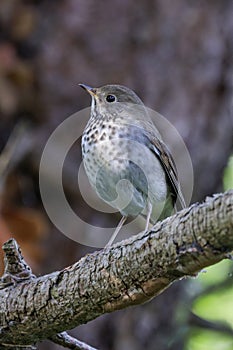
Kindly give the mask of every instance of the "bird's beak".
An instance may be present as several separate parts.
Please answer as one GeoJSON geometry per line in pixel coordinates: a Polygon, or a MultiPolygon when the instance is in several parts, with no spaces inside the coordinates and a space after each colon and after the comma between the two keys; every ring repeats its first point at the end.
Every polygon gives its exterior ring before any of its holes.
{"type": "Polygon", "coordinates": [[[96,95],[96,89],[89,86],[85,84],[79,84],[80,88],[81,87],[89,93],[90,95],[95,97],[96,95]]]}

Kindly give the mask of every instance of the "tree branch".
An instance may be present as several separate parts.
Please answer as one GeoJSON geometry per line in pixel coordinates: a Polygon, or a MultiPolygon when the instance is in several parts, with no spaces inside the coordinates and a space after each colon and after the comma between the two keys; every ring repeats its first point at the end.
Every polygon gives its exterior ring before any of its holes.
{"type": "Polygon", "coordinates": [[[62,332],[62,333],[57,334],[49,339],[50,340],[55,343],[67,348],[75,350],[97,350],[97,349],[92,347],[87,344],[83,343],[67,334],[66,332],[62,332]]]}
{"type": "Polygon", "coordinates": [[[233,251],[233,190],[207,199],[203,204],[195,204],[190,207],[163,221],[156,224],[150,232],[133,236],[129,239],[118,243],[107,249],[102,250],[86,256],[72,266],[45,276],[20,281],[16,284],[12,283],[4,286],[4,275],[0,292],[0,344],[17,344],[31,345],[41,340],[50,338],[63,331],[87,322],[103,314],[145,302],[159,294],[173,282],[187,276],[192,276],[205,267],[214,264],[228,256],[233,251]]]}

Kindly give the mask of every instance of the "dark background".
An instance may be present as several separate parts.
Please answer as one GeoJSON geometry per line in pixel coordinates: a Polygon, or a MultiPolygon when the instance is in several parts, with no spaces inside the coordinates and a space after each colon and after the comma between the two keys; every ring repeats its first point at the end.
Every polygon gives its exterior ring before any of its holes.
{"type": "MultiPolygon", "coordinates": [[[[40,156],[47,139],[56,126],[71,114],[89,105],[90,100],[78,86],[79,81],[98,87],[108,83],[116,83],[128,86],[137,92],[146,105],[164,115],[178,129],[186,144],[193,162],[195,181],[193,201],[203,200],[205,196],[222,190],[222,176],[233,147],[232,89],[233,83],[233,1],[181,0],[119,0],[107,1],[81,0],[33,1],[1,0],[0,9],[0,151],[4,150],[7,140],[14,151],[6,157],[9,161],[7,167],[2,156],[0,165],[1,193],[0,244],[4,242],[13,233],[22,247],[24,254],[37,274],[47,273],[67,266],[92,249],[70,241],[53,227],[46,215],[42,206],[38,186],[38,173],[40,156]]],[[[189,310],[189,295],[185,283],[181,282],[174,285],[153,301],[144,305],[101,317],[72,332],[83,340],[101,349],[128,350],[134,349],[179,350],[183,349],[192,321],[188,318],[176,317],[182,310],[189,310]]],[[[94,220],[98,213],[83,205],[78,191],[71,180],[63,183],[74,208],[78,208],[87,221],[94,220]]],[[[71,174],[81,159],[78,146],[71,158],[71,174]]],[[[39,348],[44,350],[59,348],[49,343],[42,343],[39,348]]],[[[102,225],[110,220],[101,215],[102,225]]]]}

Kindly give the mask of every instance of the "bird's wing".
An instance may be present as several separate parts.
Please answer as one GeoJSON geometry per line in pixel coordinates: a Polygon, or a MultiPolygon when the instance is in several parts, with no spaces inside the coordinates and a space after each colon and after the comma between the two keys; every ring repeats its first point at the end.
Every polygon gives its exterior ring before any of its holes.
{"type": "Polygon", "coordinates": [[[173,158],[166,146],[163,142],[156,137],[157,138],[151,137],[150,138],[149,146],[152,152],[154,153],[161,163],[162,166],[170,182],[171,187],[175,196],[178,200],[181,207],[181,208],[185,208],[186,204],[183,195],[181,191],[180,186],[178,179],[176,166],[173,158]]]}

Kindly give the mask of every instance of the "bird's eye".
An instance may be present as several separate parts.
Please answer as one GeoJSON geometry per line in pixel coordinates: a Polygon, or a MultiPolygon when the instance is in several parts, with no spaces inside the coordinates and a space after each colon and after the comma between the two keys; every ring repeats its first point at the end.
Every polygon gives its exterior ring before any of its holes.
{"type": "Polygon", "coordinates": [[[107,94],[106,101],[109,102],[110,102],[110,103],[115,101],[116,99],[117,98],[113,95],[109,94],[108,96],[107,94]]]}

